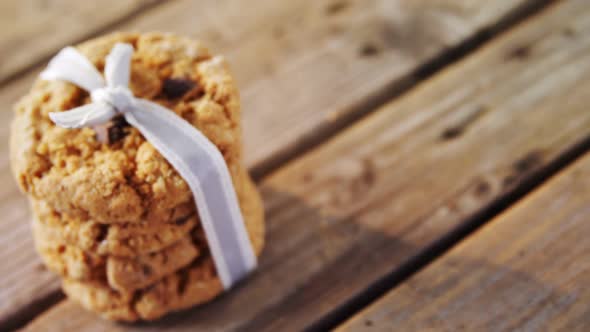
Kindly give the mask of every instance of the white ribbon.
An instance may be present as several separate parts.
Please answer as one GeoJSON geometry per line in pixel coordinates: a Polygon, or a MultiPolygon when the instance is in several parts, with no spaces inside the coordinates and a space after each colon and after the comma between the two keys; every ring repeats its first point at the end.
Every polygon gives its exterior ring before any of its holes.
{"type": "Polygon", "coordinates": [[[200,218],[218,274],[223,285],[227,289],[251,272],[257,265],[256,257],[248,237],[233,184],[225,161],[219,150],[197,129],[168,109],[150,101],[134,97],[128,87],[130,76],[130,65],[133,49],[132,45],[119,43],[115,45],[106,59],[105,70],[106,83],[95,67],[73,47],[66,47],[57,54],[41,74],[41,78],[48,80],[62,80],[70,82],[90,92],[92,103],[63,112],[50,113],[49,117],[56,125],[66,128],[79,128],[103,124],[118,114],[122,114],[129,123],[140,131],[143,136],[159,151],[187,182],[193,194],[200,218]]]}

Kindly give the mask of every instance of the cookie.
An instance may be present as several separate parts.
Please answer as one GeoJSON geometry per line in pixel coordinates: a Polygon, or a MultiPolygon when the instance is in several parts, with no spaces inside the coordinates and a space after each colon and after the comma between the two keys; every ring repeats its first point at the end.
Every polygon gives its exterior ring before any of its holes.
{"type": "MultiPolygon", "coordinates": [[[[21,189],[37,200],[45,201],[54,210],[81,220],[92,220],[99,223],[171,222],[170,217],[175,209],[192,201],[192,194],[186,182],[136,129],[118,120],[114,140],[105,141],[100,128],[66,129],[54,126],[47,113],[64,111],[91,102],[88,93],[70,83],[38,80],[27,95],[17,103],[11,130],[11,166],[21,189]]],[[[236,185],[242,153],[239,100],[234,82],[222,58],[213,56],[197,41],[172,35],[116,33],[88,41],[78,46],[78,50],[84,55],[102,72],[106,56],[116,42],[131,43],[135,49],[132,59],[130,88],[135,96],[151,100],[170,109],[204,133],[221,151],[236,185]]]]}
{"type": "MultiPolygon", "coordinates": [[[[155,320],[170,312],[188,308],[211,300],[223,291],[223,287],[215,271],[212,259],[206,248],[204,236],[195,237],[195,241],[205,248],[202,253],[191,265],[165,277],[149,286],[131,293],[125,292],[119,292],[111,288],[107,283],[98,281],[88,282],[64,278],[62,285],[65,293],[72,299],[88,309],[96,312],[105,318],[120,321],[155,320]]],[[[255,189],[254,185],[249,178],[246,184],[248,200],[241,206],[250,239],[256,254],[259,255],[264,245],[264,212],[259,193],[255,189]]],[[[241,202],[245,197],[240,197],[241,202]]]]}
{"type": "Polygon", "coordinates": [[[72,246],[67,246],[62,243],[57,242],[49,238],[46,239],[43,230],[38,222],[33,221],[32,226],[35,246],[43,261],[48,268],[61,276],[65,276],[77,280],[97,280],[105,276],[106,257],[97,255],[84,251],[72,246]]]}
{"type": "MultiPolygon", "coordinates": [[[[91,221],[84,221],[65,214],[61,214],[53,210],[46,202],[30,199],[31,205],[37,222],[43,224],[44,232],[60,242],[77,247],[85,251],[100,255],[111,255],[129,257],[158,251],[177,241],[191,231],[199,223],[198,216],[192,211],[192,203],[181,205],[172,211],[172,215],[168,219],[172,222],[144,222],[123,224],[119,223],[110,223],[104,224],[91,221]]],[[[246,188],[243,181],[250,181],[245,170],[241,169],[241,175],[237,177],[240,185],[235,187],[238,191],[238,196],[245,200],[254,190],[246,188]]]]}
{"type": "Polygon", "coordinates": [[[192,204],[187,204],[177,207],[169,218],[171,222],[154,223],[144,222],[124,224],[119,223],[111,224],[102,224],[90,220],[84,221],[66,214],[61,214],[51,209],[45,201],[31,200],[31,204],[36,221],[42,225],[45,234],[64,244],[75,246],[85,251],[100,255],[109,255],[131,257],[148,253],[159,251],[186,236],[198,223],[198,216],[192,212],[192,204]]]}
{"type": "Polygon", "coordinates": [[[223,291],[223,287],[215,272],[213,264],[210,259],[199,260],[189,267],[163,279],[154,285],[150,287],[132,294],[116,292],[100,283],[84,283],[72,280],[63,279],[62,288],[69,298],[73,299],[89,310],[97,312],[104,318],[112,320],[132,322],[139,320],[155,320],[170,312],[184,309],[207,302],[213,299],[223,291]]]}
{"type": "Polygon", "coordinates": [[[127,293],[147,286],[191,263],[195,258],[199,256],[200,250],[194,243],[190,235],[187,235],[179,241],[160,251],[131,258],[111,256],[100,256],[60,242],[45,233],[44,225],[34,219],[33,224],[34,237],[37,250],[48,268],[63,277],[75,280],[104,282],[111,288],[127,293]]]}

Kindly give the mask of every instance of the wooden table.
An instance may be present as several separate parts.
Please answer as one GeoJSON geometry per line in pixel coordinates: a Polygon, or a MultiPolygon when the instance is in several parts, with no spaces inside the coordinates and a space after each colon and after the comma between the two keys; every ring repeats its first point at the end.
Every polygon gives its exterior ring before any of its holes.
{"type": "Polygon", "coordinates": [[[0,330],[23,328],[27,331],[282,331],[338,329],[342,331],[590,331],[590,8],[589,0],[538,1],[532,0],[304,0],[292,1],[258,0],[162,1],[146,0],[64,1],[3,0],[0,6],[0,95],[1,111],[0,264],[0,330]],[[33,249],[26,200],[18,191],[9,171],[7,144],[12,103],[25,92],[49,57],[64,45],[114,30],[167,31],[198,37],[230,60],[242,92],[247,162],[263,193],[268,221],[268,242],[258,271],[238,288],[207,305],[173,315],[153,324],[121,325],[104,321],[63,297],[57,278],[43,267],[33,249]]]}

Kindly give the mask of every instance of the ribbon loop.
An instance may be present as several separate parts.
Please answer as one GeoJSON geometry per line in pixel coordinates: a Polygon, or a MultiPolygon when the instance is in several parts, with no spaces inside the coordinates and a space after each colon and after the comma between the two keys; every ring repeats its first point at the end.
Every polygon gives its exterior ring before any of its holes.
{"type": "Polygon", "coordinates": [[[106,86],[102,77],[87,59],[73,48],[68,47],[59,52],[50,62],[48,68],[40,74],[43,79],[54,80],[65,80],[80,86],[91,93],[92,103],[68,111],[49,113],[50,119],[59,126],[66,128],[79,128],[98,125],[108,121],[117,114],[123,114],[128,123],[138,129],[141,133],[167,160],[185,180],[191,189],[199,215],[219,277],[226,290],[255,269],[257,262],[240,210],[237,197],[227,165],[221,153],[213,143],[197,129],[173,112],[153,102],[134,97],[128,86],[130,75],[130,65],[133,49],[129,44],[116,44],[107,57],[105,67],[106,86]]]}
{"type": "Polygon", "coordinates": [[[106,58],[105,69],[105,76],[108,87],[123,87],[127,88],[130,78],[130,63],[133,52],[133,47],[128,44],[117,43],[106,58]]]}
{"type": "Polygon", "coordinates": [[[73,47],[67,47],[62,50],[49,62],[48,66],[40,75],[41,78],[47,80],[63,80],[74,84],[88,91],[92,91],[105,86],[105,83],[101,75],[89,60],[82,55],[73,47]]]}

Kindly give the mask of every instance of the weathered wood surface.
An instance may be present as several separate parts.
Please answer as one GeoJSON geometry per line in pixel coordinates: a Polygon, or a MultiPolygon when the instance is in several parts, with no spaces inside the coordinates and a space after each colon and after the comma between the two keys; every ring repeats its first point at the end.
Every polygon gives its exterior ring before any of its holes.
{"type": "Polygon", "coordinates": [[[590,226],[590,154],[581,159],[507,212],[497,218],[412,278],[342,326],[341,331],[462,331],[587,331],[590,327],[590,226]]]}
{"type": "MultiPolygon", "coordinates": [[[[427,59],[464,40],[479,30],[490,26],[527,1],[506,0],[475,4],[465,1],[410,2],[402,1],[341,2],[311,1],[283,1],[261,0],[244,7],[243,1],[226,0],[209,2],[175,1],[163,4],[143,15],[139,15],[120,28],[126,30],[162,30],[197,36],[230,58],[243,91],[246,150],[249,165],[254,166],[295,145],[306,135],[315,135],[316,128],[325,127],[353,113],[354,107],[380,88],[409,74],[427,59]],[[367,43],[374,45],[376,52],[361,52],[367,43]]],[[[0,211],[4,216],[2,229],[11,230],[0,235],[0,272],[0,322],[58,290],[57,279],[42,268],[34,252],[28,228],[28,210],[24,198],[18,192],[8,171],[7,138],[11,104],[28,89],[38,71],[34,71],[1,88],[0,103],[5,111],[0,113],[0,176],[2,182],[0,211]]]]}
{"type": "Polygon", "coordinates": [[[263,255],[259,271],[244,284],[212,303],[168,318],[155,324],[137,326],[119,325],[102,321],[69,301],[56,305],[28,326],[29,331],[59,331],[66,330],[209,331],[233,329],[259,331],[298,330],[317,320],[405,262],[465,220],[509,193],[576,144],[587,139],[590,134],[590,114],[588,110],[590,82],[590,11],[585,0],[563,2],[495,40],[487,46],[395,101],[385,106],[320,147],[282,168],[262,182],[268,218],[268,246],[263,255]]]}
{"type": "Polygon", "coordinates": [[[153,4],[158,0],[118,0],[96,1],[62,1],[16,0],[1,0],[0,5],[0,82],[28,68],[42,59],[48,57],[66,44],[86,38],[137,12],[153,4]]]}
{"type": "Polygon", "coordinates": [[[405,79],[427,61],[474,35],[478,31],[495,26],[497,22],[528,5],[544,1],[516,0],[484,1],[453,0],[431,1],[383,0],[307,0],[291,1],[259,0],[245,7],[242,0],[217,1],[214,7],[204,9],[192,0],[180,0],[161,7],[152,15],[147,15],[120,29],[160,30],[192,35],[204,40],[215,50],[227,56],[238,79],[244,103],[243,109],[254,114],[243,119],[247,150],[245,157],[248,164],[263,169],[311,144],[337,127],[337,122],[344,122],[367,110],[364,106],[380,96],[396,91],[399,81],[405,79]]]}

